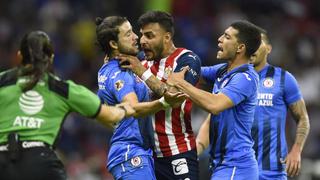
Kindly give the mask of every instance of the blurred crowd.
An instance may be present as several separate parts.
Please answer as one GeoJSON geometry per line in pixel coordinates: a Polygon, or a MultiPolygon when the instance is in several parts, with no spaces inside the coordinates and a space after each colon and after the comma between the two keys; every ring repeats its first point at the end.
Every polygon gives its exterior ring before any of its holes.
{"type": "MultiPolygon", "coordinates": [[[[0,0],[0,72],[17,64],[16,54],[18,49],[19,41],[26,32],[38,29],[46,31],[52,39],[55,50],[54,66],[56,74],[66,79],[71,79],[88,87],[95,91],[97,90],[97,71],[103,63],[103,55],[95,44],[95,29],[94,18],[100,16],[119,15],[126,16],[133,25],[135,30],[139,34],[135,23],[140,15],[149,9],[157,9],[170,12],[174,16],[176,25],[175,39],[176,45],[185,47],[194,51],[201,57],[203,67],[219,63],[216,59],[217,45],[217,39],[225,28],[234,20],[246,19],[264,28],[268,31],[273,48],[269,60],[271,64],[281,66],[293,74],[297,79],[306,102],[311,124],[311,130],[303,154],[302,175],[296,179],[320,179],[320,130],[320,111],[320,0],[232,0],[228,1],[222,0],[102,0],[0,0]]],[[[84,119],[75,114],[70,114],[66,119],[57,145],[58,151],[64,162],[68,171],[69,179],[86,180],[112,179],[111,175],[105,170],[105,163],[109,140],[113,132],[104,128],[91,120],[84,119]]],[[[195,107],[193,111],[193,126],[196,132],[206,116],[205,112],[195,107]]],[[[289,142],[294,140],[295,124],[289,116],[287,132],[290,137],[289,142]]],[[[202,178],[208,177],[207,171],[203,171],[202,178]]],[[[201,159],[207,160],[207,155],[202,155],[201,159]]],[[[205,170],[205,164],[201,164],[205,170]]]]}

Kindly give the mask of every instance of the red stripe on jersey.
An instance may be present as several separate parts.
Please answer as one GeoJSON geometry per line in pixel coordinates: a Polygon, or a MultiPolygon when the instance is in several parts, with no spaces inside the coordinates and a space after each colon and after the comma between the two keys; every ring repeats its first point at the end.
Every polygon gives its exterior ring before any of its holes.
{"type": "Polygon", "coordinates": [[[165,67],[172,67],[173,69],[174,60],[184,49],[185,48],[177,48],[167,59],[165,65],[165,67]]]}
{"type": "Polygon", "coordinates": [[[190,143],[191,149],[195,148],[196,146],[195,142],[195,138],[192,130],[191,119],[192,102],[190,99],[187,99],[186,102],[184,109],[185,112],[189,112],[191,113],[186,113],[184,114],[184,118],[186,129],[187,134],[188,132],[188,139],[190,139],[190,143]]]}
{"type": "Polygon", "coordinates": [[[170,152],[171,154],[171,150],[165,149],[168,148],[169,141],[166,135],[165,128],[165,112],[166,111],[162,110],[155,114],[155,124],[156,122],[155,131],[157,132],[159,143],[160,149],[163,154],[167,154],[167,156],[171,156],[172,155],[167,153],[170,152]]]}
{"type": "Polygon", "coordinates": [[[181,107],[177,108],[172,109],[172,131],[175,137],[176,143],[178,146],[179,152],[184,152],[188,150],[187,144],[186,144],[184,132],[183,134],[182,131],[181,120],[180,115],[181,111],[181,107]]]}

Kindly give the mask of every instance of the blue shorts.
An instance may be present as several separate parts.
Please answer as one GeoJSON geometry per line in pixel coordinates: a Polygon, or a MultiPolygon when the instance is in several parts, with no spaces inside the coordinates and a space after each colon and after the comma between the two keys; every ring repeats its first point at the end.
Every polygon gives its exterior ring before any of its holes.
{"type": "Polygon", "coordinates": [[[244,167],[228,166],[220,165],[222,166],[218,166],[214,171],[211,177],[211,180],[227,180],[225,179],[232,180],[258,180],[258,167],[256,166],[244,167]]]}
{"type": "Polygon", "coordinates": [[[264,170],[260,170],[259,173],[259,180],[287,180],[287,175],[285,171],[276,171],[264,170]]]}
{"type": "Polygon", "coordinates": [[[136,156],[127,161],[117,165],[113,167],[110,171],[110,172],[116,180],[137,180],[141,179],[156,180],[154,172],[154,165],[153,158],[150,156],[136,156]]]}

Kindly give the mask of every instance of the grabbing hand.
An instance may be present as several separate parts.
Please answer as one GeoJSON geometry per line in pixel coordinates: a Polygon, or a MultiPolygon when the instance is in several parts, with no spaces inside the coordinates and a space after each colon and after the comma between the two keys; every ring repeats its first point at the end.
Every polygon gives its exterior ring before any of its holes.
{"type": "Polygon", "coordinates": [[[179,107],[186,98],[188,98],[188,97],[185,93],[181,92],[173,92],[167,91],[164,95],[165,100],[169,105],[170,103],[170,106],[174,108],[179,107]]]}
{"type": "Polygon", "coordinates": [[[179,82],[182,80],[184,80],[185,74],[189,69],[189,66],[185,66],[187,67],[183,67],[182,70],[182,71],[174,73],[171,73],[168,78],[166,82],[168,85],[175,86],[177,87],[179,82]]]}
{"type": "Polygon", "coordinates": [[[136,112],[133,108],[129,103],[120,103],[122,104],[117,104],[116,107],[123,109],[125,112],[125,117],[128,117],[133,116],[136,112]]]}
{"type": "Polygon", "coordinates": [[[120,60],[120,64],[122,68],[130,69],[131,70],[137,75],[140,77],[142,76],[143,72],[145,72],[147,69],[142,65],[140,61],[137,57],[128,55],[120,54],[116,57],[116,58],[120,60]]]}

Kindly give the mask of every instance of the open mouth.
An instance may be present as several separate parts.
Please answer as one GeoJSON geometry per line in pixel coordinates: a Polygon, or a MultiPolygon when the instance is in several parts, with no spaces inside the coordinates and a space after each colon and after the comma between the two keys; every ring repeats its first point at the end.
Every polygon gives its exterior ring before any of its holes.
{"type": "Polygon", "coordinates": [[[218,44],[218,53],[222,53],[223,52],[223,48],[222,48],[221,44],[218,44]]]}

